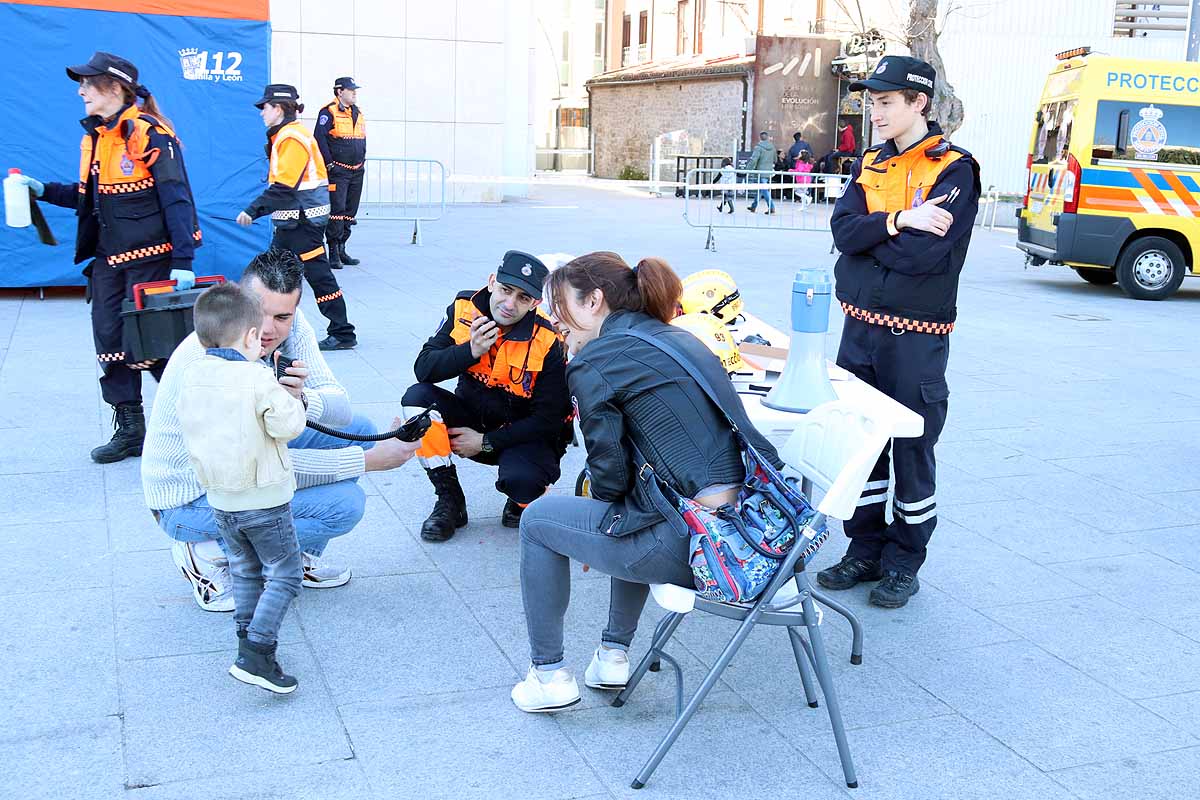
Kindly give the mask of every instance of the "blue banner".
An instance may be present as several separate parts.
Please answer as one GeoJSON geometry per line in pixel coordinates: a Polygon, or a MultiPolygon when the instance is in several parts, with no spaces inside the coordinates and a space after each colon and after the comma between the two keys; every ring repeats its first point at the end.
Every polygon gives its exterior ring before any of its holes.
{"type": "MultiPolygon", "coordinates": [[[[265,130],[253,104],[270,77],[270,21],[140,14],[6,3],[0,5],[0,51],[11,56],[0,90],[0,172],[15,167],[40,181],[77,182],[83,108],[77,85],[66,76],[65,66],[86,63],[96,49],[117,54],[137,65],[140,82],[149,89],[180,139],[203,234],[203,246],[196,251],[195,272],[236,278],[253,255],[265,247],[269,234],[261,224],[243,229],[234,222],[239,212],[265,188],[265,130]]],[[[73,265],[76,219],[72,211],[42,204],[42,208],[60,244],[54,248],[40,244],[33,228],[18,229],[0,225],[0,287],[83,286],[82,265],[73,265]]]]}

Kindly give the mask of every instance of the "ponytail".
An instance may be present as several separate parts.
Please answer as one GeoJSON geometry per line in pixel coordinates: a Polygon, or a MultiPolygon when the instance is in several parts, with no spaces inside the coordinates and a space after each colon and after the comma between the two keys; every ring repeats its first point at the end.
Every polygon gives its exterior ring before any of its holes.
{"type": "Polygon", "coordinates": [[[633,270],[616,252],[598,251],[578,257],[552,273],[547,280],[547,295],[555,315],[569,326],[576,324],[566,310],[565,299],[568,288],[574,291],[576,300],[580,302],[594,291],[600,290],[609,309],[613,311],[624,310],[643,312],[663,322],[669,322],[675,315],[682,288],[680,279],[666,262],[659,258],[644,258],[633,270]]]}
{"type": "Polygon", "coordinates": [[[173,130],[173,126],[170,121],[161,110],[152,94],[148,88],[139,84],[135,86],[106,74],[87,77],[88,82],[103,92],[109,93],[117,86],[121,91],[123,104],[127,106],[136,104],[141,100],[140,110],[153,117],[164,127],[173,130]]]}

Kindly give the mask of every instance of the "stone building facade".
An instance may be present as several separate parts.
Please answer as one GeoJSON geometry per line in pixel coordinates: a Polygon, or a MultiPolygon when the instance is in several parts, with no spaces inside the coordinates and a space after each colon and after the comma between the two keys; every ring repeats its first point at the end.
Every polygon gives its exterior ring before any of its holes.
{"type": "MultiPolygon", "coordinates": [[[[674,133],[662,155],[732,155],[746,145],[752,102],[753,56],[720,59],[686,58],[637,66],[604,74],[588,82],[590,100],[595,176],[616,179],[626,166],[649,173],[652,143],[657,136],[674,133]]],[[[673,171],[664,165],[660,177],[673,180],[673,171]]]]}

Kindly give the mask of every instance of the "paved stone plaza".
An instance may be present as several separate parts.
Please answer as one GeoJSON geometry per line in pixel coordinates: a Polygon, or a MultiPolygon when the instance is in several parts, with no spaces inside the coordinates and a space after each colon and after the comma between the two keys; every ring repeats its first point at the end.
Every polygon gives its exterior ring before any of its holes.
{"type": "MultiPolygon", "coordinates": [[[[886,612],[866,606],[866,587],[845,594],[866,624],[866,660],[850,666],[848,628],[832,614],[824,626],[862,788],[845,790],[825,709],[807,709],[784,632],[757,630],[645,789],[635,794],[628,784],[672,721],[671,673],[652,674],[624,709],[609,708],[607,694],[585,689],[582,705],[554,716],[521,714],[508,692],[528,666],[514,531],[502,528],[493,471],[472,464],[462,469],[472,523],[445,545],[423,544],[416,532],[434,501],[417,463],[363,479],[369,502],[361,527],[330,546],[327,556],[353,565],[355,578],[340,590],[304,590],[281,632],[281,661],[302,685],[283,698],[239,684],[225,673],[235,651],[232,616],[198,610],[142,500],[137,459],[101,468],[87,457],[112,431],[96,382],[87,308],[78,294],[0,293],[0,672],[0,797],[11,798],[508,798],[694,797],[895,798],[1177,798],[1194,796],[1200,783],[1200,414],[1200,280],[1162,304],[1132,301],[1114,287],[1092,287],[1064,268],[1024,271],[1011,233],[977,231],[962,281],[959,329],[952,335],[950,416],[939,450],[939,521],[919,594],[905,610],[886,612]]],[[[452,209],[413,247],[402,223],[360,224],[349,250],[364,262],[339,274],[362,345],[328,358],[359,410],[386,425],[411,379],[413,358],[457,290],[479,286],[508,247],[539,253],[614,249],[629,259],[661,254],[681,273],[716,266],[735,274],[750,310],[783,328],[794,269],[832,265],[828,234],[720,230],[715,255],[681,218],[681,202],[618,191],[540,187],[532,200],[452,209]]],[[[608,588],[602,575],[576,573],[566,653],[580,680],[605,618],[608,588]]],[[[726,620],[691,618],[683,623],[673,647],[693,688],[734,629],[726,620]]],[[[585,455],[573,447],[555,491],[569,492],[585,455]]],[[[814,562],[821,568],[841,556],[843,542],[834,537],[814,562]]],[[[841,314],[836,312],[827,346],[835,353],[841,314]]],[[[660,611],[649,605],[641,646],[660,611]]],[[[306,287],[305,314],[321,322],[306,287]]]]}

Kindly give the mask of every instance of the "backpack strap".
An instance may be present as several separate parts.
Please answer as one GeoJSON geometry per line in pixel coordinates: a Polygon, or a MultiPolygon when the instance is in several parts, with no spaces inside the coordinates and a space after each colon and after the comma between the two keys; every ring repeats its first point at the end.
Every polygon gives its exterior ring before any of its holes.
{"type": "Polygon", "coordinates": [[[741,431],[735,421],[723,407],[713,386],[688,356],[660,338],[651,336],[633,328],[622,331],[622,335],[630,336],[646,342],[670,357],[686,371],[696,382],[705,393],[716,408],[725,418],[735,433],[740,435],[741,431]]]}

